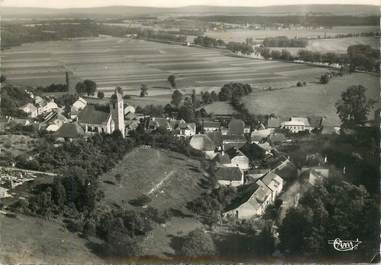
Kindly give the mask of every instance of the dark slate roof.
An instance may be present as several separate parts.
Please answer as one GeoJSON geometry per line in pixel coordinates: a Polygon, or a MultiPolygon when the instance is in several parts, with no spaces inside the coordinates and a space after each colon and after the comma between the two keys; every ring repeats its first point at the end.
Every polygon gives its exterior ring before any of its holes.
{"type": "Polygon", "coordinates": [[[60,128],[55,134],[55,137],[60,138],[78,138],[82,137],[85,133],[82,127],[77,123],[64,123],[60,128]]]}
{"type": "Polygon", "coordinates": [[[229,129],[229,133],[233,135],[243,135],[244,131],[245,125],[244,121],[240,119],[232,119],[229,123],[228,125],[229,129]]]}
{"type": "Polygon", "coordinates": [[[250,161],[263,158],[264,154],[265,156],[265,151],[256,144],[252,143],[253,144],[247,143],[241,147],[240,150],[244,155],[248,157],[250,161]]]}
{"type": "Polygon", "coordinates": [[[249,183],[251,184],[243,185],[237,188],[237,195],[231,200],[230,204],[226,207],[225,206],[224,212],[226,212],[237,208],[241,205],[248,201],[252,196],[259,186],[255,183],[249,183]]]}
{"type": "Polygon", "coordinates": [[[92,124],[102,124],[107,123],[108,120],[110,115],[110,111],[108,106],[107,106],[89,104],[79,113],[78,117],[78,121],[81,123],[92,124]]]}
{"type": "Polygon", "coordinates": [[[215,175],[217,179],[217,180],[234,181],[238,181],[242,179],[242,173],[238,167],[217,167],[216,172],[215,170],[215,175]]]}

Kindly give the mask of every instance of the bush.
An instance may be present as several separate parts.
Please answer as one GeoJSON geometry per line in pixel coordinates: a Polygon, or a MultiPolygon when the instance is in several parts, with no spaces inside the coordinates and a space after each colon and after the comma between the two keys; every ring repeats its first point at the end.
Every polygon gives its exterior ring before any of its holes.
{"type": "Polygon", "coordinates": [[[215,245],[211,236],[200,229],[198,229],[191,232],[184,238],[184,242],[181,247],[181,251],[180,249],[181,254],[187,257],[210,257],[216,254],[216,249],[215,245]]]}

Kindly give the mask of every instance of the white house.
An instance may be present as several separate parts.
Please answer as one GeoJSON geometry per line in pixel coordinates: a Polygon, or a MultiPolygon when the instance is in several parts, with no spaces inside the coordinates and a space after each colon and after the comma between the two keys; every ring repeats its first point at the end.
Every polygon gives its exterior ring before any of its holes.
{"type": "Polygon", "coordinates": [[[196,124],[194,123],[187,123],[183,120],[181,120],[176,126],[174,129],[176,136],[181,137],[191,137],[195,135],[196,133],[196,124]]]}
{"type": "Polygon", "coordinates": [[[221,122],[207,121],[203,121],[202,124],[203,129],[204,133],[214,132],[215,131],[219,131],[221,126],[220,123],[221,122]]]}
{"type": "Polygon", "coordinates": [[[293,133],[296,133],[304,131],[311,131],[312,129],[309,122],[307,118],[301,117],[291,117],[289,121],[282,122],[281,125],[282,128],[287,129],[293,133]]]}
{"type": "Polygon", "coordinates": [[[238,201],[244,201],[241,204],[228,206],[228,207],[223,215],[225,217],[233,217],[239,219],[249,219],[254,217],[258,217],[264,214],[265,210],[272,202],[272,193],[270,189],[265,185],[255,183],[251,183],[253,184],[246,185],[242,191],[238,191],[242,194],[241,196],[242,198],[238,201]]]}
{"type": "Polygon", "coordinates": [[[84,99],[80,97],[79,97],[77,101],[75,101],[71,107],[71,109],[70,114],[72,119],[75,119],[78,115],[80,111],[84,109],[87,105],[87,101],[84,99]]]}
{"type": "Polygon", "coordinates": [[[43,101],[38,104],[38,115],[45,113],[50,112],[54,110],[58,109],[58,105],[54,102],[54,99],[49,100],[51,101],[43,101]]]}
{"type": "Polygon", "coordinates": [[[27,114],[29,118],[34,118],[38,116],[38,110],[36,106],[35,107],[32,103],[28,103],[23,106],[19,108],[21,110],[27,114]]]}
{"type": "Polygon", "coordinates": [[[271,190],[272,194],[272,202],[274,202],[276,198],[281,192],[283,188],[283,179],[278,175],[272,172],[270,172],[263,177],[262,180],[258,180],[257,185],[259,181],[260,182],[261,182],[265,185],[271,190]]]}

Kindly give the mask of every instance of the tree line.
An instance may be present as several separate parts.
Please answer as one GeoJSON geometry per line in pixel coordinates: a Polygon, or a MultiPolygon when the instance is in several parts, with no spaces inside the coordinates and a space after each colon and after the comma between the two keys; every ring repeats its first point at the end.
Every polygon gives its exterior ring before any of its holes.
{"type": "Polygon", "coordinates": [[[263,40],[263,45],[266,47],[306,47],[308,43],[308,40],[304,38],[289,38],[285,36],[280,36],[278,37],[268,37],[263,40]]]}

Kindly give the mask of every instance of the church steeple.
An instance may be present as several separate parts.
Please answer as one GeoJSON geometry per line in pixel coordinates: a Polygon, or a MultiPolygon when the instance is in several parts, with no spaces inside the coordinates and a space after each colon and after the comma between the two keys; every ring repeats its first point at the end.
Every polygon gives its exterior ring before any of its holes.
{"type": "Polygon", "coordinates": [[[110,103],[110,111],[112,116],[112,120],[114,121],[115,126],[115,130],[119,130],[122,134],[124,138],[125,137],[125,133],[124,112],[124,104],[122,90],[120,87],[117,87],[114,93],[111,98],[110,103]]]}

